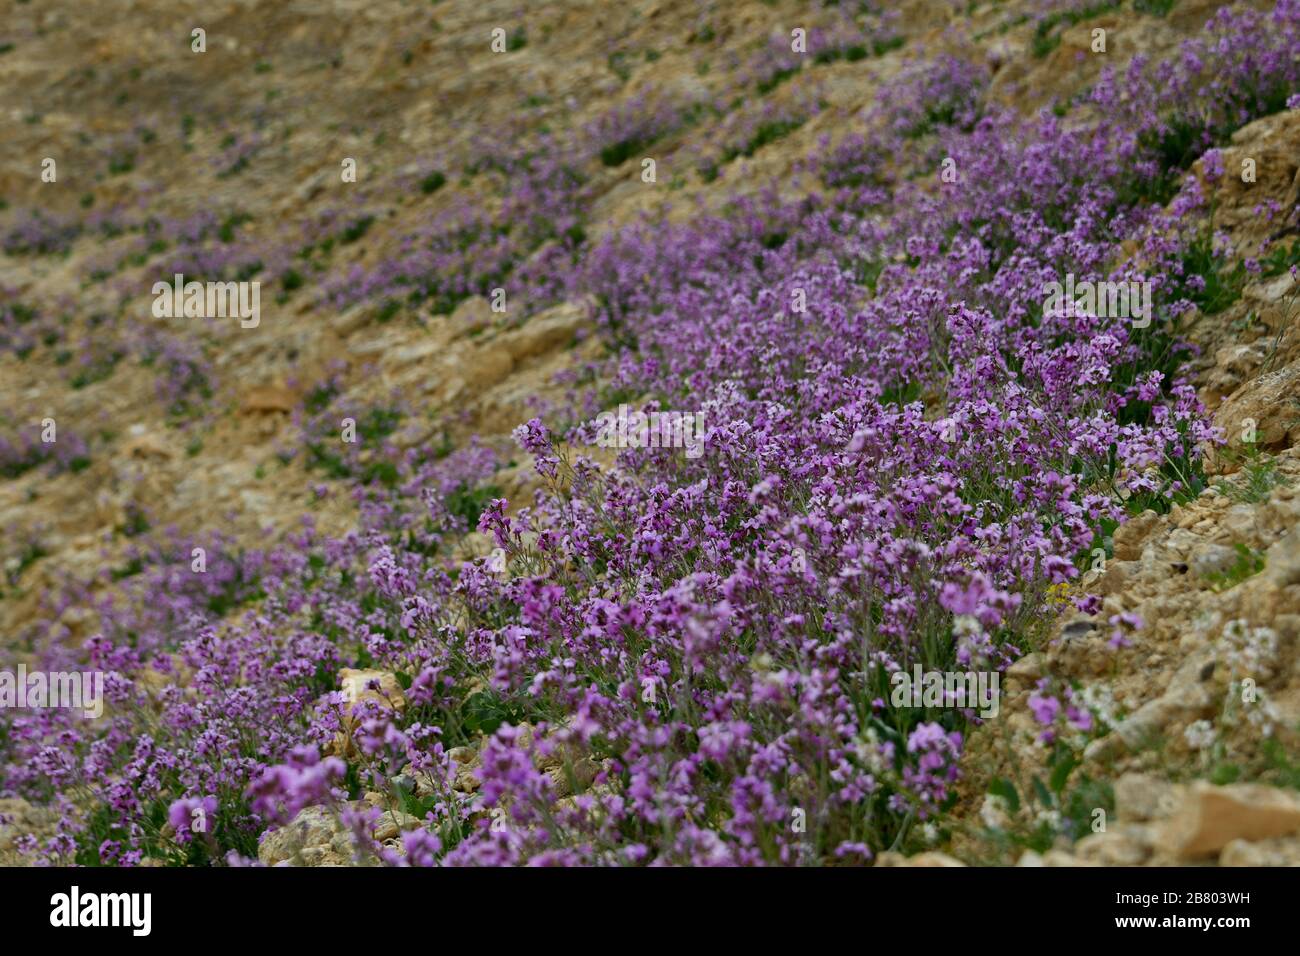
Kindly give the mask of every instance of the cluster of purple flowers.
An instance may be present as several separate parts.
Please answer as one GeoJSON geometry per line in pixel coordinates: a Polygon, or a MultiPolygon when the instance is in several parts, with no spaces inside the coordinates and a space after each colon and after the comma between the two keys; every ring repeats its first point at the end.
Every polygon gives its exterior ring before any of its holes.
{"type": "MultiPolygon", "coordinates": [[[[129,862],[148,855],[189,862],[255,856],[259,833],[315,802],[340,806],[376,790],[427,824],[404,838],[405,856],[358,841],[386,862],[420,864],[782,864],[865,860],[884,847],[913,845],[913,827],[952,804],[970,711],[888,706],[889,675],[900,669],[1003,669],[1025,650],[1024,638],[1117,520],[1200,491],[1199,450],[1217,439],[1182,372],[1181,317],[1200,307],[1214,257],[1195,256],[1206,198],[1184,169],[1197,154],[1295,91],[1300,3],[1281,0],[1269,15],[1224,11],[1171,61],[1104,75],[1090,95],[1103,119],[1024,118],[990,101],[987,69],[954,56],[912,58],[854,133],[804,162],[804,194],[753,191],[691,218],[632,223],[588,243],[581,230],[582,163],[599,154],[589,135],[568,152],[544,137],[499,152],[502,204],[492,212],[454,199],[393,258],[337,276],[330,295],[339,304],[412,295],[441,311],[499,284],[536,307],[566,295],[589,295],[613,355],[593,370],[603,392],[572,383],[571,406],[515,430],[542,483],[531,502],[506,502],[490,485],[500,458],[477,443],[455,451],[388,442],[401,409],[355,409],[327,382],[298,421],[303,448],[327,479],[347,483],[360,510],[360,528],[338,539],[317,534],[313,524],[262,554],[237,554],[217,540],[208,574],[191,574],[187,539],[141,552],[139,570],[117,581],[119,600],[97,599],[101,632],[75,648],[54,627],[36,640],[52,662],[84,655],[110,675],[106,718],[89,728],[58,712],[1,716],[0,791],[60,803],[64,823],[41,854],[84,862],[129,862]],[[709,433],[699,459],[628,447],[612,469],[578,453],[612,392],[703,410],[709,433]],[[1139,278],[1153,285],[1156,315],[1148,328],[1117,316],[1043,314],[1043,285],[1067,274],[1097,280],[1139,278]],[[343,666],[384,671],[402,691],[350,704],[336,686],[343,666]],[[362,456],[325,440],[350,413],[370,438],[362,456]],[[454,556],[469,530],[488,536],[505,561],[454,556]],[[477,747],[476,788],[457,790],[457,748],[477,747]],[[192,839],[194,810],[212,820],[211,839],[192,839]]],[[[1093,726],[1085,704],[1040,687],[1030,705],[1045,734],[1093,726]]],[[[613,114],[593,127],[600,139],[639,144],[669,133],[677,119],[613,114]]],[[[71,584],[52,614],[83,598],[71,584]]]]}
{"type": "Polygon", "coordinates": [[[26,425],[18,429],[13,439],[0,434],[0,477],[13,478],[37,467],[45,466],[49,474],[80,470],[88,465],[90,452],[86,441],[77,434],[66,429],[59,431],[54,421],[53,440],[46,440],[47,430],[37,424],[26,425]]]}

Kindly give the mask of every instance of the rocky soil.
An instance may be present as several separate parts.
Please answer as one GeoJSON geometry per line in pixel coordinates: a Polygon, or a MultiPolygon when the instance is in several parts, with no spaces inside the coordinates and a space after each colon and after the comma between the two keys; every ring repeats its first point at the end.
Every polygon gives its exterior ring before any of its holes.
{"type": "MultiPolygon", "coordinates": [[[[471,294],[444,314],[330,296],[328,282],[401,253],[407,234],[457,202],[501,203],[493,182],[474,165],[522,128],[584,129],[618,100],[668,94],[706,102],[738,95],[757,50],[825,9],[745,0],[355,2],[4,2],[0,13],[1,235],[34,208],[53,220],[213,217],[267,266],[259,327],[220,320],[200,332],[151,315],[151,284],[182,243],[163,250],[146,227],[85,229],[49,254],[11,247],[0,258],[0,296],[52,318],[59,345],[0,354],[0,433],[9,438],[48,419],[89,444],[85,464],[53,476],[38,469],[0,479],[0,664],[34,663],[51,633],[76,644],[97,632],[96,603],[115,592],[103,569],[129,566],[142,529],[221,533],[231,551],[285,539],[308,513],[322,534],[344,534],[357,524],[357,503],[294,455],[317,383],[333,377],[339,398],[365,407],[398,400],[409,410],[391,441],[399,448],[477,441],[503,458],[492,482],[517,510],[539,485],[509,434],[538,410],[559,405],[611,352],[580,296],[537,311],[471,294]],[[160,361],[142,361],[157,334],[196,348],[206,381],[179,415],[160,361]],[[303,285],[284,282],[288,259],[364,216],[360,238],[302,258],[303,285]],[[488,49],[494,27],[527,39],[501,55],[488,49]],[[89,582],[81,601],[55,600],[69,582],[89,582]],[[191,52],[193,28],[206,29],[206,53],[191,52]],[[44,158],[57,159],[57,181],[41,182],[44,158]],[[341,181],[340,163],[355,159],[356,182],[341,181]]],[[[881,855],[878,865],[1300,865],[1300,289],[1291,274],[1246,274],[1227,309],[1187,320],[1198,392],[1227,441],[1206,456],[1210,487],[1165,514],[1141,513],[1113,531],[1113,553],[1062,594],[1062,611],[1044,638],[1006,672],[1002,713],[976,730],[963,761],[962,799],[927,853],[881,855]],[[1033,705],[1039,688],[1068,686],[1111,718],[1080,738],[1082,798],[1103,811],[1101,828],[1077,841],[1035,842],[1040,819],[1062,809],[1028,797],[1054,770],[1033,705]],[[1066,598],[1099,594],[1097,613],[1076,612],[1066,598]],[[1019,806],[996,794],[1013,787],[1019,806]]],[[[720,120],[700,120],[655,145],[659,185],[648,187],[629,163],[584,168],[589,239],[664,209],[685,220],[739,192],[799,194],[803,158],[842,136],[915,49],[976,51],[994,71],[992,96],[1029,114],[1095,83],[1103,60],[1088,53],[1095,28],[1108,30],[1110,64],[1169,53],[1219,5],[1183,0],[1159,17],[1119,4],[1054,30],[1055,46],[1035,56],[1034,4],[905,1],[889,21],[902,44],[865,59],[828,62],[761,95],[774,105],[815,97],[819,109],[803,124],[712,179],[701,162],[725,131],[720,120]]],[[[1226,177],[1193,166],[1212,197],[1212,226],[1240,263],[1280,229],[1258,209],[1294,210],[1300,197],[1300,110],[1248,123],[1221,152],[1226,177]],[[1259,167],[1253,184],[1234,175],[1246,158],[1259,167]]],[[[264,864],[341,865],[353,861],[347,824],[322,807],[263,837],[257,856],[264,864]]],[[[55,817],[47,807],[12,796],[0,800],[0,861],[13,862],[19,834],[51,835],[55,817]]],[[[540,762],[562,801],[588,788],[602,767],[586,753],[540,762]]],[[[336,682],[352,707],[380,683],[384,706],[404,706],[391,673],[343,670],[336,682]]],[[[371,835],[392,849],[420,822],[372,791],[356,803],[386,811],[371,835]]],[[[459,793],[477,791],[478,747],[457,751],[459,793]]],[[[487,535],[468,534],[460,546],[468,558],[492,550],[487,535]]],[[[332,747],[342,755],[353,745],[347,727],[332,747]]],[[[411,769],[412,793],[431,792],[411,769]]]]}

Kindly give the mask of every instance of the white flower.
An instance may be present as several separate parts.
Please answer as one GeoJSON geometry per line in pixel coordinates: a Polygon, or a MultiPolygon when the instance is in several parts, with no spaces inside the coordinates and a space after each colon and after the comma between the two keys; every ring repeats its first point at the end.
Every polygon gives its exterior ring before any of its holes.
{"type": "Polygon", "coordinates": [[[1118,714],[1118,706],[1113,694],[1113,689],[1108,685],[1099,683],[1084,687],[1078,694],[1080,699],[1101,725],[1107,728],[1114,728],[1120,721],[1118,714]]]}
{"type": "Polygon", "coordinates": [[[980,810],[981,821],[988,827],[992,829],[1005,829],[1010,823],[1008,812],[1008,804],[1003,797],[993,794],[986,794],[980,810]]]}
{"type": "Polygon", "coordinates": [[[1257,730],[1264,737],[1270,737],[1280,716],[1274,704],[1266,698],[1262,689],[1256,689],[1256,700],[1252,703],[1246,705],[1246,715],[1248,723],[1257,730]]]}
{"type": "Polygon", "coordinates": [[[874,728],[866,728],[868,729],[855,740],[855,753],[861,763],[871,772],[878,775],[882,773],[887,769],[881,752],[878,734],[874,728]]]}
{"type": "Polygon", "coordinates": [[[1050,829],[1054,832],[1061,832],[1064,820],[1061,813],[1053,808],[1043,807],[1036,810],[1035,815],[1035,822],[1038,824],[1047,823],[1050,829]]]}
{"type": "Polygon", "coordinates": [[[1226,644],[1222,658],[1228,665],[1233,676],[1268,677],[1271,673],[1271,668],[1276,659],[1277,635],[1270,627],[1251,628],[1246,620],[1236,619],[1224,626],[1223,637],[1226,644]]]}

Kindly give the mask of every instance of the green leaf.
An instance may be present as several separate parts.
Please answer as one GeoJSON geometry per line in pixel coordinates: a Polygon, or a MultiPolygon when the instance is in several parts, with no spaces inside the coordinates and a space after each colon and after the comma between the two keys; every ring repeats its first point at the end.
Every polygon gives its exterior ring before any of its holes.
{"type": "Polygon", "coordinates": [[[1050,779],[1051,791],[1059,796],[1062,792],[1071,773],[1081,762],[1068,752],[1062,758],[1058,760],[1052,771],[1050,779]]]}
{"type": "Polygon", "coordinates": [[[1237,781],[1241,773],[1241,768],[1234,764],[1228,763],[1224,763],[1217,765],[1210,777],[1212,783],[1221,786],[1225,786],[1237,781]]]}
{"type": "Polygon", "coordinates": [[[998,777],[989,784],[988,792],[1004,799],[1008,805],[1012,813],[1018,812],[1021,804],[1019,796],[1015,787],[1008,779],[998,777]]]}

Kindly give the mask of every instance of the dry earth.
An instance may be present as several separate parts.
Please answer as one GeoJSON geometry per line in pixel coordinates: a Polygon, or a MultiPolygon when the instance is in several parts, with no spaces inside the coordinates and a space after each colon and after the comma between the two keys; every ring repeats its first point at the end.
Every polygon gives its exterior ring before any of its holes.
{"type": "MultiPolygon", "coordinates": [[[[496,0],[252,2],[0,1],[1,195],[9,210],[36,206],[55,215],[123,206],[175,217],[213,211],[251,244],[295,249],[323,218],[375,217],[363,239],[334,249],[330,273],[383,260],[411,229],[465,194],[497,202],[485,179],[465,173],[490,140],[527,124],[577,130],[618,99],[660,90],[700,99],[733,96],[747,56],[806,19],[804,4],[689,0],[506,2],[496,0]],[[488,51],[489,32],[525,26],[527,45],[500,56],[488,51]],[[447,170],[460,188],[423,192],[418,183],[433,170],[447,170]],[[226,175],[222,157],[248,143],[251,159],[239,175],[226,175]],[[207,29],[207,53],[191,53],[190,30],[207,29]],[[58,182],[41,182],[42,158],[57,158],[58,182]],[[339,181],[344,158],[356,159],[357,182],[339,181]]],[[[1294,756],[1300,713],[1300,365],[1297,289],[1287,274],[1247,284],[1231,308],[1192,324],[1200,393],[1230,442],[1209,464],[1222,483],[1169,515],[1140,515],[1116,533],[1114,558],[1083,585],[1105,596],[1104,612],[1086,620],[1065,613],[1045,643],[1011,669],[1002,716],[974,735],[961,828],[933,853],[901,863],[1300,863],[1300,801],[1279,783],[1258,743],[1272,739],[1294,756]],[[1044,854],[991,843],[980,829],[988,780],[1001,775],[1026,785],[1038,767],[1028,700],[1040,678],[1066,680],[1113,704],[1114,729],[1088,747],[1087,772],[1113,782],[1115,811],[1105,831],[1044,854]],[[1107,619],[1123,611],[1146,622],[1116,654],[1107,619]],[[1259,703],[1242,708],[1239,670],[1250,653],[1259,703]]],[[[336,370],[347,396],[371,403],[396,393],[419,409],[395,440],[409,445],[443,435],[509,449],[509,430],[563,391],[555,375],[606,355],[579,300],[527,317],[494,313],[484,298],[464,301],[451,316],[380,316],[372,305],[335,309],[312,285],[278,301],[267,294],[256,330],[228,322],[198,336],[216,374],[205,414],[178,425],[156,394],[154,372],[129,361],[79,388],[54,355],[0,356],[0,428],[6,433],[48,418],[92,440],[90,467],[52,479],[35,472],[0,482],[0,554],[7,576],[0,625],[5,665],[29,659],[28,630],[59,583],[126,560],[133,521],[227,532],[236,546],[256,546],[296,528],[305,512],[327,533],[348,530],[355,514],[343,495],[316,500],[313,474],[277,457],[311,384],[336,370]]],[[[801,190],[796,167],[824,134],[841,135],[914,47],[975,49],[996,70],[993,95],[1027,112],[1085,89],[1102,62],[1087,52],[1091,28],[1108,29],[1110,62],[1171,49],[1218,5],[1186,0],[1161,19],[1117,8],[1065,29],[1057,49],[1035,58],[1024,2],[955,4],[913,0],[896,5],[905,46],[862,61],[823,64],[768,94],[770,99],[817,96],[822,109],[809,123],[738,164],[723,181],[707,182],[693,162],[718,131],[706,120],[656,146],[660,186],[645,187],[630,165],[588,168],[593,233],[667,206],[682,217],[739,189],[801,190]]],[[[0,294],[66,314],[69,341],[96,339],[107,325],[168,323],[149,313],[156,260],[134,236],[85,235],[62,256],[0,255],[0,294]]],[[[1300,189],[1300,115],[1293,111],[1249,124],[1225,151],[1227,169],[1254,157],[1260,178],[1248,186],[1229,174],[1215,189],[1214,223],[1245,259],[1265,236],[1255,208],[1267,199],[1293,209],[1300,189]]],[[[347,858],[337,830],[324,816],[307,831],[267,839],[262,859],[322,862],[347,858]]],[[[0,853],[19,831],[39,831],[49,816],[19,800],[3,800],[0,853]]],[[[530,474],[516,465],[495,478],[512,503],[527,501],[530,474]]],[[[94,632],[92,609],[56,609],[74,641],[94,632]]]]}

